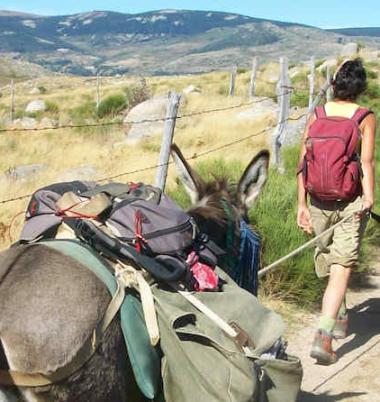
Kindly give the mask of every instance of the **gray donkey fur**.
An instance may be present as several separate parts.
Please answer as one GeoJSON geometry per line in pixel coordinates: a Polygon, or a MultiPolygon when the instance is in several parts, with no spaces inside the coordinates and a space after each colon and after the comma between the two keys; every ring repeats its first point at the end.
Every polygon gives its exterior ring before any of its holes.
{"type": "MultiPolygon", "coordinates": [[[[1,339],[9,365],[12,369],[24,372],[53,372],[71,360],[95,326],[98,320],[103,314],[110,300],[109,292],[96,276],[73,259],[44,246],[35,246],[14,247],[0,254],[1,283],[0,288],[0,308],[1,314],[0,329],[1,339]]],[[[127,401],[126,396],[130,395],[129,401],[143,400],[138,395],[131,371],[127,364],[126,351],[118,322],[114,320],[105,335],[104,339],[97,351],[83,369],[72,375],[65,381],[56,385],[32,389],[20,390],[25,401],[37,401],[78,402],[83,401],[100,402],[109,401],[120,402],[127,401]]]]}
{"type": "MultiPolygon", "coordinates": [[[[0,364],[3,368],[6,360],[11,369],[31,373],[35,372],[50,373],[69,362],[89,335],[109,304],[110,297],[106,288],[94,274],[73,259],[41,245],[29,245],[9,249],[0,254],[0,338],[4,354],[3,359],[0,352],[0,364]]],[[[47,387],[20,389],[0,386],[0,402],[14,402],[15,391],[23,402],[137,402],[144,401],[134,381],[118,321],[114,320],[95,354],[82,368],[62,382],[47,387]]],[[[216,240],[223,239],[227,220],[219,197],[225,198],[232,205],[237,219],[246,212],[260,192],[266,179],[269,154],[263,151],[251,161],[236,188],[232,189],[226,180],[216,181],[212,184],[206,184],[187,164],[178,148],[174,147],[172,151],[181,178],[195,206],[190,212],[207,233],[218,231],[216,240]]]]}

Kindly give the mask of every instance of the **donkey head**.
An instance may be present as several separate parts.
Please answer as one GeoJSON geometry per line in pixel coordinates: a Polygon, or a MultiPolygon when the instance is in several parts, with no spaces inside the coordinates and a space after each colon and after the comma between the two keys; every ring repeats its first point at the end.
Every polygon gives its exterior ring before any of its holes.
{"type": "Polygon", "coordinates": [[[248,211],[259,195],[267,179],[269,156],[269,152],[265,150],[258,153],[251,161],[246,168],[237,185],[233,185],[227,178],[216,179],[211,182],[206,182],[190,167],[177,146],[173,144],[171,149],[171,153],[175,163],[180,179],[183,184],[186,191],[190,197],[192,205],[188,212],[193,217],[201,231],[205,233],[218,245],[223,249],[227,249],[228,244],[228,236],[233,237],[233,244],[237,249],[239,238],[239,223],[241,219],[247,220],[248,216],[248,211]]]}

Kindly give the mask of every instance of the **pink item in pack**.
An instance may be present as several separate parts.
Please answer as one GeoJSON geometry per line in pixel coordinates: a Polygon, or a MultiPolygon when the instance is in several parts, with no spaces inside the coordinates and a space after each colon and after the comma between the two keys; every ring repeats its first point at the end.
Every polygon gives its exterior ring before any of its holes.
{"type": "Polygon", "coordinates": [[[210,266],[203,263],[199,262],[199,257],[193,250],[188,256],[187,261],[186,261],[189,265],[193,275],[195,282],[194,287],[196,291],[212,291],[217,289],[219,280],[218,276],[210,266]]]}

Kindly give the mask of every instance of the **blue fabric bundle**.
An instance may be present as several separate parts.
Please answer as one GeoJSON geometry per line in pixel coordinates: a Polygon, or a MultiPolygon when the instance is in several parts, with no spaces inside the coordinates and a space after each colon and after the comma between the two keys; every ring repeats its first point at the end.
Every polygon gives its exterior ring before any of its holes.
{"type": "Polygon", "coordinates": [[[239,260],[233,273],[233,278],[238,285],[253,294],[257,296],[258,286],[258,272],[260,265],[260,246],[261,244],[259,236],[253,232],[245,221],[241,220],[240,225],[240,239],[239,260]]]}

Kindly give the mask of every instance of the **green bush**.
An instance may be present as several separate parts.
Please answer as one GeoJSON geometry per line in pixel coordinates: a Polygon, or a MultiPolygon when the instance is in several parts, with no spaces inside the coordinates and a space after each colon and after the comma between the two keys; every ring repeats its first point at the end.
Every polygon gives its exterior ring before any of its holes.
{"type": "Polygon", "coordinates": [[[321,66],[325,61],[325,59],[320,59],[316,61],[315,64],[315,68],[317,68],[321,66]]]}
{"type": "Polygon", "coordinates": [[[297,92],[293,92],[291,98],[291,105],[293,106],[304,107],[308,107],[309,103],[309,93],[306,91],[295,91],[297,92]]]}
{"type": "Polygon", "coordinates": [[[249,69],[245,67],[238,67],[237,70],[237,74],[243,74],[249,71],[249,69]]]}
{"type": "Polygon", "coordinates": [[[41,94],[45,94],[47,91],[47,89],[43,86],[39,86],[37,87],[39,91],[41,94]]]}
{"type": "Polygon", "coordinates": [[[229,86],[225,84],[221,84],[218,88],[217,92],[219,95],[223,95],[227,96],[229,92],[229,86]]]}
{"type": "Polygon", "coordinates": [[[110,95],[100,102],[97,112],[97,116],[100,118],[108,117],[112,117],[116,115],[123,110],[128,107],[128,100],[124,94],[117,94],[115,95],[110,95]]]}
{"type": "Polygon", "coordinates": [[[367,77],[370,79],[377,79],[378,77],[378,72],[371,70],[367,70],[367,77]]]}
{"type": "Polygon", "coordinates": [[[46,107],[45,111],[50,113],[53,114],[58,114],[59,112],[59,106],[55,103],[51,101],[45,101],[46,107]]]}
{"type": "Polygon", "coordinates": [[[68,113],[73,122],[77,124],[81,124],[85,122],[85,120],[91,119],[95,118],[97,114],[96,111],[96,103],[93,101],[89,101],[81,105],[76,107],[69,110],[68,113]]]}
{"type": "Polygon", "coordinates": [[[300,88],[305,89],[309,88],[308,72],[302,72],[293,77],[291,81],[293,86],[296,87],[296,90],[300,88]]]}
{"type": "Polygon", "coordinates": [[[141,149],[145,151],[154,153],[159,154],[161,148],[161,144],[155,142],[149,141],[145,141],[141,143],[141,149]]]}
{"type": "Polygon", "coordinates": [[[376,82],[370,81],[368,82],[368,86],[364,94],[364,96],[366,96],[370,99],[379,99],[380,97],[380,88],[379,86],[376,82]]]}

